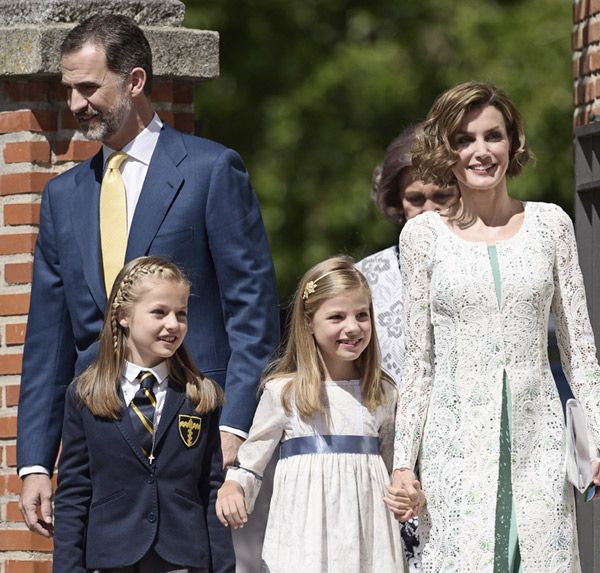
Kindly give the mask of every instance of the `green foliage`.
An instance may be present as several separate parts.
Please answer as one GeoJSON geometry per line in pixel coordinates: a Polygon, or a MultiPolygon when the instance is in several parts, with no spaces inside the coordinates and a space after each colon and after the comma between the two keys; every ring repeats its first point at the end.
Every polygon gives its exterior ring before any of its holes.
{"type": "Polygon", "coordinates": [[[221,78],[203,85],[198,91],[197,112],[203,122],[203,134],[237,149],[244,157],[261,204],[272,247],[282,297],[287,298],[306,267],[330,255],[344,251],[358,258],[395,242],[399,230],[380,216],[369,198],[371,173],[390,141],[407,125],[425,116],[434,98],[447,87],[468,79],[488,80],[500,86],[515,100],[525,120],[529,143],[538,161],[508,187],[516,197],[556,202],[571,212],[572,196],[571,5],[563,0],[400,0],[305,0],[296,3],[279,0],[187,0],[186,26],[217,30],[221,36],[221,78]]]}

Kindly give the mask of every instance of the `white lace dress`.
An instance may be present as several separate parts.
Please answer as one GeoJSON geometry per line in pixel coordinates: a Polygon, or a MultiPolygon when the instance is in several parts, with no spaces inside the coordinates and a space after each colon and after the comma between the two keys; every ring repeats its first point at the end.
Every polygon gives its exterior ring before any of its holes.
{"type": "Polygon", "coordinates": [[[363,406],[358,381],[323,382],[325,402],[324,413],[310,420],[302,419],[296,414],[286,415],[281,404],[280,396],[285,380],[277,380],[269,383],[260,399],[248,440],[241,447],[238,454],[239,468],[228,469],[226,478],[238,481],[245,491],[247,507],[251,511],[260,487],[260,476],[280,441],[306,436],[337,435],[365,436],[378,438],[381,454],[352,454],[314,453],[290,456],[279,461],[275,472],[274,486],[263,549],[263,570],[270,573],[402,573],[404,569],[398,526],[383,502],[384,490],[389,481],[389,469],[393,448],[395,398],[390,391],[389,403],[370,412],[363,406]]]}
{"type": "Polygon", "coordinates": [[[406,223],[400,238],[400,263],[405,289],[406,327],[405,363],[402,392],[398,401],[394,467],[413,467],[418,460],[428,506],[419,523],[423,548],[422,563],[424,572],[492,573],[494,560],[496,500],[499,471],[499,443],[504,372],[510,385],[512,423],[511,446],[511,479],[523,573],[563,573],[580,572],[572,487],[565,480],[565,431],[561,404],[548,362],[547,347],[548,316],[551,306],[556,316],[557,336],[563,367],[572,389],[586,409],[594,441],[600,446],[600,378],[572,225],[568,216],[557,205],[527,202],[522,227],[515,236],[495,244],[503,294],[498,302],[486,244],[466,242],[452,232],[437,213],[426,213],[406,223]]]}

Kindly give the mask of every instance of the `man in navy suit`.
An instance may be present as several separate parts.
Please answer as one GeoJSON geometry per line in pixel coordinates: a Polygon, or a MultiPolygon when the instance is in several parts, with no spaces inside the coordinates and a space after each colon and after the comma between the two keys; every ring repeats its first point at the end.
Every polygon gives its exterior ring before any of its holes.
{"type": "Polygon", "coordinates": [[[272,261],[259,207],[244,166],[237,153],[211,141],[183,134],[160,122],[151,105],[152,65],[150,48],[141,30],[127,17],[105,14],[92,17],[71,30],[61,48],[62,82],[67,89],[69,105],[86,137],[103,142],[103,148],[97,155],[51,180],[44,190],[24,354],[19,407],[17,449],[19,474],[23,479],[20,508],[29,529],[50,537],[52,529],[51,478],[60,442],[66,386],[93,360],[107,300],[100,235],[100,189],[109,156],[117,150],[128,154],[119,168],[126,192],[127,232],[124,263],[140,255],[157,254],[171,259],[183,268],[192,284],[187,344],[200,369],[226,389],[220,424],[224,466],[232,463],[251,423],[256,404],[257,385],[262,371],[278,340],[277,298],[272,261]]]}

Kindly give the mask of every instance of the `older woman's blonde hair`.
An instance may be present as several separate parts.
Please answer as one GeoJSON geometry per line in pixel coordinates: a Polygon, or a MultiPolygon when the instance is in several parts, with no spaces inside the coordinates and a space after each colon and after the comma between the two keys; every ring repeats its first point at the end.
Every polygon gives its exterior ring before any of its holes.
{"type": "Polygon", "coordinates": [[[483,82],[469,81],[457,85],[441,94],[435,101],[423,125],[423,130],[418,134],[413,150],[413,163],[421,179],[432,182],[440,186],[447,186],[457,183],[451,170],[459,158],[453,140],[461,125],[466,114],[472,110],[490,105],[499,110],[504,119],[510,143],[509,164],[506,172],[509,177],[518,176],[530,158],[530,153],[527,148],[522,118],[514,104],[501,90],[491,84],[483,82]]]}
{"type": "MultiPolygon", "coordinates": [[[[277,378],[290,378],[283,390],[282,403],[285,410],[289,415],[293,404],[300,414],[308,417],[322,410],[321,384],[324,378],[324,365],[311,331],[311,321],[320,305],[326,300],[360,288],[368,298],[371,323],[373,319],[373,311],[370,288],[364,276],[355,268],[353,259],[346,256],[335,256],[315,265],[304,274],[294,294],[286,339],[281,357],[268,368],[262,383],[263,387],[270,381],[277,378]]],[[[361,380],[361,391],[365,406],[371,410],[380,405],[384,404],[393,388],[391,379],[381,370],[379,349],[375,330],[373,326],[370,341],[356,362],[361,380]]]]}

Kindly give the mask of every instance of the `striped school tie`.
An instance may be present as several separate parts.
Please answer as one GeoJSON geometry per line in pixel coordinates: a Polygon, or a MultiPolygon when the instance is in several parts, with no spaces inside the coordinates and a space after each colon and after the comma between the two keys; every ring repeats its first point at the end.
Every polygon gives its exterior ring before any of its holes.
{"type": "Polygon", "coordinates": [[[136,379],[140,380],[140,387],[131,402],[128,409],[131,421],[138,441],[141,446],[143,454],[147,457],[151,457],[154,431],[154,417],[156,406],[156,399],[153,390],[156,379],[154,375],[149,371],[140,371],[136,379]]]}

